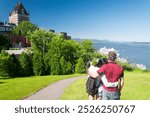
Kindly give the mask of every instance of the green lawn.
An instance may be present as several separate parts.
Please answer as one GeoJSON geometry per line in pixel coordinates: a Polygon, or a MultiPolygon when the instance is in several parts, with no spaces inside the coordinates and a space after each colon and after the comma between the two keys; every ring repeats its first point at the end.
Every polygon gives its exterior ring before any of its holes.
{"type": "Polygon", "coordinates": [[[146,73],[134,72],[129,72],[125,73],[125,83],[124,87],[122,91],[122,94],[121,99],[126,100],[150,100],[150,73],[146,73]]]}
{"type": "Polygon", "coordinates": [[[16,78],[4,78],[0,77],[0,100],[11,100],[22,99],[28,96],[45,87],[50,84],[59,80],[60,80],[73,77],[78,76],[82,76],[79,74],[76,74],[72,75],[68,75],[52,76],[34,76],[30,77],[16,78]]]}
{"type": "Polygon", "coordinates": [[[87,78],[82,78],[78,80],[73,83],[69,86],[68,87],[64,92],[64,93],[61,97],[62,100],[84,100],[88,99],[87,92],[86,94],[86,89],[85,85],[87,78]]]}
{"type": "MultiPolygon", "coordinates": [[[[123,89],[121,93],[121,99],[124,100],[150,100],[150,73],[138,72],[125,72],[125,84],[123,89]]],[[[85,83],[87,79],[88,78],[83,78],[79,80],[78,80],[72,84],[66,89],[64,93],[61,97],[62,100],[87,100],[88,98],[87,94],[86,93],[85,87],[85,83]]]]}

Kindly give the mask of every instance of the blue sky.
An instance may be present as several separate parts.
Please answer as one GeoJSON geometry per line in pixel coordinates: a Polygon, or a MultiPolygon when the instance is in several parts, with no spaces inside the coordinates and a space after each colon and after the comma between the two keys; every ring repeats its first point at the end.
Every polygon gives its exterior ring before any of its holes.
{"type": "Polygon", "coordinates": [[[74,38],[93,39],[105,39],[113,41],[146,41],[150,42],[150,0],[0,0],[0,21],[8,20],[9,12],[13,9],[17,2],[22,2],[27,10],[30,12],[30,18],[31,22],[38,25],[39,27],[47,29],[53,29],[57,32],[66,32],[74,38]]]}

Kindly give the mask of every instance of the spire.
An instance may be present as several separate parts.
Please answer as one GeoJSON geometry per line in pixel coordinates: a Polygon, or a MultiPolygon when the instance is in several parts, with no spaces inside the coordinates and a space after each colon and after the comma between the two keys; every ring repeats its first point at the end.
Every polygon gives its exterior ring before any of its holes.
{"type": "Polygon", "coordinates": [[[20,14],[29,15],[29,14],[24,7],[25,6],[21,3],[23,2],[18,2],[12,12],[14,12],[20,14]]]}
{"type": "Polygon", "coordinates": [[[29,21],[29,16],[30,16],[26,9],[25,8],[22,2],[18,2],[18,4],[17,2],[12,12],[9,13],[9,22],[12,23],[16,24],[17,26],[20,22],[25,21],[29,21]]]}

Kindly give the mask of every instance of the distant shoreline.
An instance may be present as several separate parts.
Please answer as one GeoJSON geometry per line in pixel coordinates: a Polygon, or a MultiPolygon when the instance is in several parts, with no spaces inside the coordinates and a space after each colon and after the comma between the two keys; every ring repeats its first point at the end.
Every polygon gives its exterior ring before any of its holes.
{"type": "Polygon", "coordinates": [[[128,43],[132,43],[145,44],[150,44],[150,42],[144,41],[146,42],[140,41],[142,42],[138,41],[117,41],[106,39],[93,39],[83,38],[85,39],[81,38],[72,38],[75,40],[83,40],[87,39],[93,41],[100,41],[113,42],[117,42],[122,43],[127,42],[128,43]]]}
{"type": "MultiPolygon", "coordinates": [[[[109,48],[113,48],[118,51],[118,54],[119,52],[121,58],[124,58],[131,63],[135,64],[144,65],[145,65],[147,69],[150,69],[150,66],[148,58],[150,58],[150,42],[122,42],[114,41],[104,40],[92,39],[93,45],[96,50],[99,51],[99,49],[104,47],[109,48]]],[[[74,40],[81,41],[84,39],[77,38],[74,40]]]]}

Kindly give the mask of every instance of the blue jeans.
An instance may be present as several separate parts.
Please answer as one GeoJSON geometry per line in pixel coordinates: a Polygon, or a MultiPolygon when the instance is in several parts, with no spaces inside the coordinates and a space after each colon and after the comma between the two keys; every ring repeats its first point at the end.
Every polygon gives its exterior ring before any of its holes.
{"type": "Polygon", "coordinates": [[[102,95],[102,100],[120,100],[120,92],[112,92],[108,91],[103,88],[102,95]]]}

